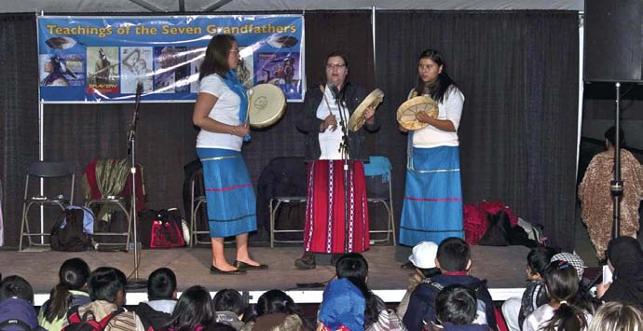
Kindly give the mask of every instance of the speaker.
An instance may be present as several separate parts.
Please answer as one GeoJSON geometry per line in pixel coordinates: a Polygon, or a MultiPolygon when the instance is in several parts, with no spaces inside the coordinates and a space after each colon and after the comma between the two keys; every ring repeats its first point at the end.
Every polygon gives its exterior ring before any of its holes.
{"type": "Polygon", "coordinates": [[[585,0],[584,53],[584,81],[589,82],[641,82],[643,77],[641,75],[643,45],[642,30],[643,0],[585,0]]]}

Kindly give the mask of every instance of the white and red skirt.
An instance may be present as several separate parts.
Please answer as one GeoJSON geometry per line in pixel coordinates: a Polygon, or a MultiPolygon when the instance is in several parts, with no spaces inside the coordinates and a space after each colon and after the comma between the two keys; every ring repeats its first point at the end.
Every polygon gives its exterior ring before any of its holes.
{"type": "Polygon", "coordinates": [[[304,242],[305,251],[317,253],[333,253],[362,252],[368,250],[370,237],[365,175],[362,161],[349,161],[348,178],[348,205],[348,216],[347,225],[345,221],[344,164],[344,160],[316,160],[309,167],[307,191],[307,203],[304,242]]]}

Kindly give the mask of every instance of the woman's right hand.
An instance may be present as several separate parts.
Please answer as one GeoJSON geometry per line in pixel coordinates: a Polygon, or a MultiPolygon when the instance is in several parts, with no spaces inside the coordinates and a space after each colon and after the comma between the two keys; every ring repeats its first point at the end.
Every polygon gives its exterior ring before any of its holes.
{"type": "Polygon", "coordinates": [[[336,118],[334,115],[330,114],[324,120],[324,124],[325,128],[330,128],[331,131],[335,131],[337,127],[337,123],[336,118]]]}
{"type": "Polygon", "coordinates": [[[242,125],[236,126],[232,126],[231,134],[235,135],[236,136],[242,137],[246,136],[249,132],[250,130],[247,122],[242,125]]]}

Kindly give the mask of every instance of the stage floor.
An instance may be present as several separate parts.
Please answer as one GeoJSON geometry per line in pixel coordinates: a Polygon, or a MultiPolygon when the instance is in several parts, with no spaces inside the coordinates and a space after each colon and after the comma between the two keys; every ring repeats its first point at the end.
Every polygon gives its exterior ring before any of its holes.
{"type": "MultiPolygon", "coordinates": [[[[139,277],[144,278],[158,267],[169,267],[176,273],[179,290],[183,290],[193,285],[201,285],[213,292],[225,288],[231,288],[243,291],[263,291],[276,288],[289,291],[296,301],[319,302],[322,288],[312,289],[297,288],[297,283],[325,283],[334,276],[334,268],[329,265],[329,258],[323,257],[318,259],[317,269],[301,271],[295,268],[292,262],[302,254],[301,247],[251,247],[251,253],[256,260],[269,264],[269,270],[251,271],[244,275],[231,276],[225,275],[213,275],[209,274],[210,248],[204,247],[166,250],[141,250],[139,277]]],[[[98,252],[94,251],[74,253],[47,251],[33,252],[0,251],[0,271],[3,276],[20,275],[31,283],[37,295],[35,305],[41,304],[41,300],[46,299],[51,288],[56,284],[58,269],[64,260],[73,257],[82,257],[93,269],[100,266],[115,266],[130,276],[133,271],[133,252],[98,252]]],[[[495,300],[503,300],[521,291],[524,286],[526,258],[529,249],[521,246],[500,247],[480,246],[472,246],[473,269],[471,274],[487,280],[495,300]]],[[[409,271],[399,268],[409,249],[390,246],[374,246],[364,254],[369,263],[368,286],[382,296],[386,296],[385,301],[393,302],[402,296],[407,286],[409,271]]],[[[128,304],[145,299],[143,293],[136,295],[132,290],[128,295],[128,304]]],[[[226,254],[231,262],[234,258],[234,248],[226,248],[226,254]]]]}

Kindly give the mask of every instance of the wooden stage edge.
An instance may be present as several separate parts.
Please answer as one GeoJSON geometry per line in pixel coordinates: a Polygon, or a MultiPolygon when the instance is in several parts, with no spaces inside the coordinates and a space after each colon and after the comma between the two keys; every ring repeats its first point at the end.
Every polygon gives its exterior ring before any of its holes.
{"type": "MultiPolygon", "coordinates": [[[[312,270],[297,270],[292,262],[302,254],[301,247],[251,247],[251,253],[255,259],[270,266],[268,270],[251,271],[244,275],[213,275],[209,273],[210,251],[208,247],[161,250],[140,250],[139,278],[145,278],[154,270],[161,267],[169,267],[176,273],[179,292],[193,285],[202,285],[213,293],[225,287],[250,292],[251,302],[255,302],[261,293],[271,289],[285,290],[298,303],[321,303],[323,288],[301,288],[297,284],[325,283],[334,276],[334,268],[330,266],[328,256],[319,256],[317,268],[312,270]]],[[[74,257],[84,258],[92,269],[101,266],[110,266],[117,267],[128,275],[134,275],[134,252],[101,252],[93,251],[74,253],[29,249],[21,252],[4,250],[0,252],[0,271],[3,277],[11,275],[21,275],[33,285],[35,295],[35,305],[41,305],[49,296],[49,291],[56,284],[59,265],[67,259],[74,257]]],[[[498,247],[484,246],[472,246],[472,275],[487,280],[494,301],[502,301],[512,297],[520,296],[524,290],[526,257],[529,249],[521,246],[498,247]]],[[[368,286],[386,302],[399,302],[404,294],[408,284],[409,271],[399,268],[408,256],[408,249],[390,246],[373,246],[364,254],[369,264],[368,286]]],[[[147,301],[145,290],[132,290],[127,292],[127,305],[134,305],[141,301],[147,301]]],[[[234,260],[234,248],[226,248],[226,254],[229,260],[234,260]]]]}

